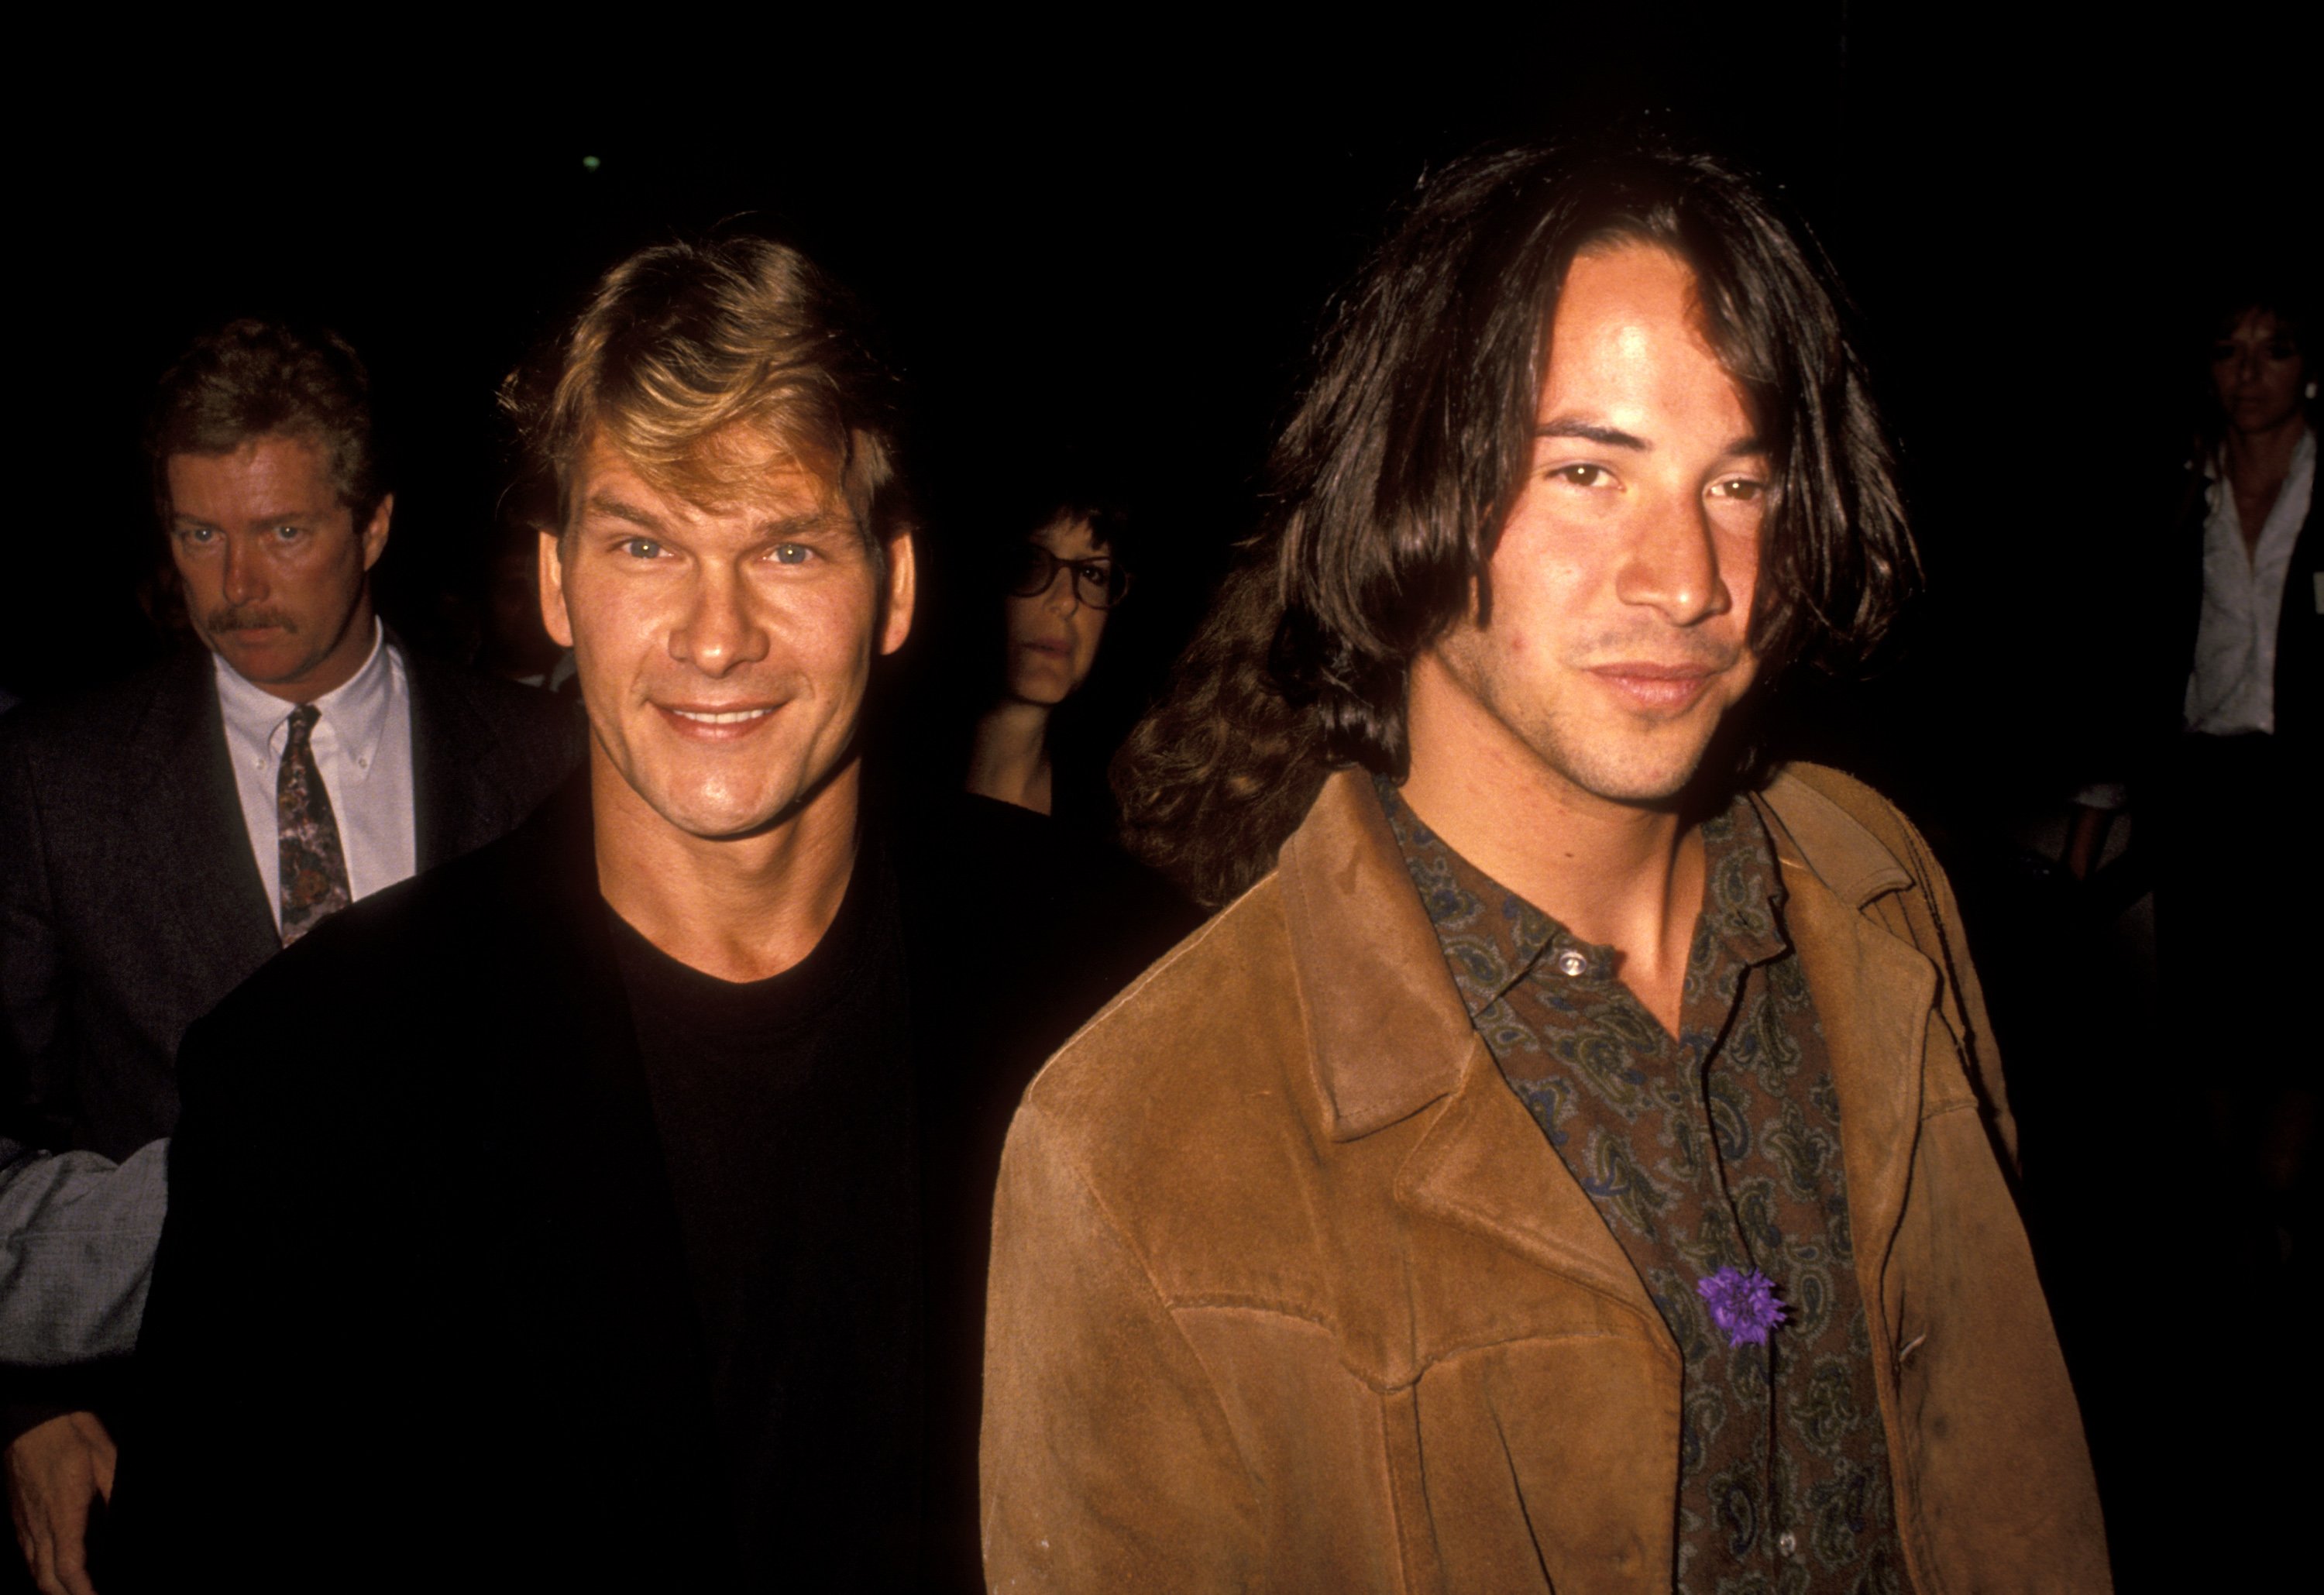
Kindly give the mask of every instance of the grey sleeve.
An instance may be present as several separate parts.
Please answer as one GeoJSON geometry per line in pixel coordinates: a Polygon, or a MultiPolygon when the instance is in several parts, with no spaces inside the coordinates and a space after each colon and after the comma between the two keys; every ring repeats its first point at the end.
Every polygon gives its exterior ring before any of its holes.
{"type": "Polygon", "coordinates": [[[134,1351],[166,1205],[166,1139],[144,1146],[118,1166],[92,1152],[40,1153],[0,1139],[0,1364],[56,1367],[134,1351]]]}

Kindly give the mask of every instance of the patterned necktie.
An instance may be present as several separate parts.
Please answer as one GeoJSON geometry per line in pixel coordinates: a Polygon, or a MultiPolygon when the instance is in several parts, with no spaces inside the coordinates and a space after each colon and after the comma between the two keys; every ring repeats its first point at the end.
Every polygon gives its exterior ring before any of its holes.
{"type": "Polygon", "coordinates": [[[278,773],[279,870],[281,942],[286,947],[352,899],[340,840],[329,798],[311,749],[310,735],[320,712],[312,705],[300,705],[288,718],[289,733],[278,773]]]}

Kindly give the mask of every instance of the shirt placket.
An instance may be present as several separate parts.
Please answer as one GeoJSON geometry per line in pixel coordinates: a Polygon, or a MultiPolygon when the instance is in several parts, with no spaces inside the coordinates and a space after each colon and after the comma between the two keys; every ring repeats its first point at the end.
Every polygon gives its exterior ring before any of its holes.
{"type": "MultiPolygon", "coordinates": [[[[1720,1222],[1726,1257],[1718,1261],[1767,1275],[1772,1259],[1757,1256],[1743,1222],[1736,1190],[1748,1173],[1750,1154],[1733,1161],[1720,1141],[1711,1103],[1712,1071],[1741,1014],[1748,968],[1714,932],[1699,932],[1692,955],[1703,966],[1700,998],[1682,1011],[1679,1036],[1666,1042],[1680,1084],[1680,1097],[1706,1155],[1700,1177],[1704,1208],[1720,1222]]],[[[1752,1510],[1757,1530],[1744,1561],[1773,1570],[1779,1562],[1779,1505],[1775,1353],[1774,1337],[1731,1347],[1715,1330],[1710,1332],[1711,1357],[1717,1360],[1743,1425],[1729,1452],[1751,1463],[1752,1510]]]]}

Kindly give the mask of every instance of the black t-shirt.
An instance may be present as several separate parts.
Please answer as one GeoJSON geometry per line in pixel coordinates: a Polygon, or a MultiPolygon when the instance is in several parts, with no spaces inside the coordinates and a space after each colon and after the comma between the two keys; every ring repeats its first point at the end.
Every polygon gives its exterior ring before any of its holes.
{"type": "Polygon", "coordinates": [[[917,1117],[899,914],[893,880],[881,851],[863,849],[835,920],[814,951],[796,967],[764,982],[729,983],[669,958],[614,916],[613,939],[634,1022],[696,1300],[743,1587],[907,1588],[914,1581],[921,1502],[922,1246],[917,1117]]]}

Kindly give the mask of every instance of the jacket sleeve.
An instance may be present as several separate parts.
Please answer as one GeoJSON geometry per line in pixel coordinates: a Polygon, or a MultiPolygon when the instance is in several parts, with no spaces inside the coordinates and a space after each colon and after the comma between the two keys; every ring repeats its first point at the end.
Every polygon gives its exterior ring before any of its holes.
{"type": "Polygon", "coordinates": [[[27,751],[22,740],[0,731],[0,1017],[5,1021],[0,1042],[0,1126],[34,1147],[68,1147],[78,1118],[71,1083],[75,1074],[65,1019],[66,977],[51,897],[42,819],[27,751]]]}
{"type": "Polygon", "coordinates": [[[1258,1587],[1261,1572],[1254,1489],[1207,1373],[1144,1267],[1070,1157],[1054,1124],[1032,1106],[1019,1111],[1004,1153],[995,1207],[981,1450],[982,1542],[987,1587],[994,1591],[1138,1590],[1222,1591],[1258,1587]]]}
{"type": "MultiPolygon", "coordinates": [[[[311,1167],[331,1148],[273,1109],[294,1092],[272,1076],[270,1037],[219,1011],[190,1028],[179,1055],[187,1105],[168,1153],[169,1197],[136,1353],[141,1403],[134,1432],[124,1435],[111,1521],[116,1559],[107,1591],[189,1587],[199,1581],[260,1589],[312,1573],[311,1544],[342,1522],[328,1511],[335,1489],[356,1492],[346,1452],[364,1432],[344,1397],[351,1381],[333,1365],[361,1311],[336,1285],[365,1250],[356,1237],[337,1231],[311,1167]],[[250,1554],[263,1541],[269,1559],[262,1576],[250,1554]],[[252,1503],[265,1501],[263,1528],[252,1503]]],[[[392,1384],[392,1364],[365,1371],[392,1384]]]]}
{"type": "MultiPolygon", "coordinates": [[[[78,1118],[69,1028],[64,1023],[67,976],[54,914],[41,809],[23,732],[25,710],[16,710],[0,723],[0,1129],[37,1147],[69,1148],[78,1118]]],[[[0,1337],[9,1367],[0,1369],[0,1446],[50,1418],[99,1405],[105,1385],[92,1383],[86,1368],[50,1366],[35,1375],[35,1364],[51,1364],[13,1323],[0,1337]]],[[[10,1222],[9,1258],[0,1269],[12,1299],[11,1314],[37,1312],[23,1277],[29,1238],[18,1241],[10,1222]]]]}

